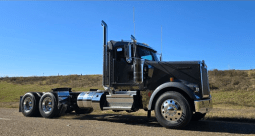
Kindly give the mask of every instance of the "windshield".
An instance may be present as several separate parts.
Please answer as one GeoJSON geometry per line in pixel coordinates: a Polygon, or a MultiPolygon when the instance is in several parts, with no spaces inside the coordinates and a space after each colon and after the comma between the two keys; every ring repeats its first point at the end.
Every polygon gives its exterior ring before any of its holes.
{"type": "Polygon", "coordinates": [[[137,53],[138,57],[144,59],[154,61],[158,61],[158,59],[156,55],[156,52],[153,51],[147,48],[139,46],[137,46],[137,53]]]}

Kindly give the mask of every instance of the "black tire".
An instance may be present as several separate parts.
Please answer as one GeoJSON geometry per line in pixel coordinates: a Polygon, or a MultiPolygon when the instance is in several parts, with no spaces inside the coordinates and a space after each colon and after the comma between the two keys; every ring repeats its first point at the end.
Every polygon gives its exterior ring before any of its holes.
{"type": "Polygon", "coordinates": [[[194,121],[198,121],[205,117],[206,113],[197,113],[193,114],[193,115],[191,120],[194,121]]]}
{"type": "Polygon", "coordinates": [[[87,110],[86,113],[87,114],[89,114],[93,112],[94,111],[93,108],[91,108],[87,110]]]}
{"type": "Polygon", "coordinates": [[[190,122],[192,115],[192,113],[189,102],[185,99],[185,97],[180,94],[180,93],[172,91],[170,91],[161,95],[157,100],[155,106],[155,115],[158,122],[163,126],[167,128],[172,128],[176,129],[181,128],[185,126],[190,122]]]}
{"type": "Polygon", "coordinates": [[[41,98],[39,104],[39,110],[41,115],[46,118],[52,118],[58,116],[59,111],[57,107],[57,103],[58,104],[55,96],[53,95],[55,94],[49,93],[45,93],[41,98]]]}
{"type": "Polygon", "coordinates": [[[39,105],[39,99],[40,99],[38,95],[37,94],[33,92],[28,92],[30,93],[27,93],[23,96],[20,104],[21,108],[21,111],[24,116],[29,117],[33,117],[38,116],[40,115],[38,107],[39,105]]]}

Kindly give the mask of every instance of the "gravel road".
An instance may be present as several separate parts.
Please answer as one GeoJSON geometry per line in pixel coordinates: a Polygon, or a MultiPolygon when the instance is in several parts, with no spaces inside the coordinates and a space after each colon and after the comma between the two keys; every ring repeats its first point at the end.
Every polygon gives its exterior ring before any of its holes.
{"type": "Polygon", "coordinates": [[[255,135],[255,124],[253,123],[223,122],[225,121],[204,121],[192,122],[187,126],[181,130],[167,129],[159,125],[154,117],[149,120],[144,116],[122,115],[115,114],[95,115],[79,115],[79,116],[72,114],[59,118],[50,119],[46,119],[41,117],[24,117],[23,114],[18,112],[18,109],[10,108],[0,108],[0,136],[11,135],[62,135],[72,135],[76,136],[83,135],[89,135],[87,136],[98,135],[104,136],[113,135],[137,135],[135,136],[144,135],[151,135],[156,136],[161,135],[180,136],[189,136],[193,135],[195,136],[199,135],[203,136],[212,135],[212,136],[219,135],[255,135]]]}

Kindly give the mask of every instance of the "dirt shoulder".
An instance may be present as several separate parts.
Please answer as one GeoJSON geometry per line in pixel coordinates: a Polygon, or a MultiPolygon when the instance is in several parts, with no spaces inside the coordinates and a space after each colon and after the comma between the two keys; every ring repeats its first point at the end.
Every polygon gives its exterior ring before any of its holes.
{"type": "MultiPolygon", "coordinates": [[[[214,105],[213,109],[205,116],[204,120],[219,121],[239,122],[242,122],[255,123],[255,108],[253,107],[244,107],[229,105],[214,105]]],[[[122,115],[126,115],[143,116],[147,116],[147,112],[141,109],[142,110],[140,110],[136,112],[128,113],[124,111],[120,112],[114,112],[110,110],[102,111],[94,111],[90,114],[95,115],[111,114],[122,115]]],[[[0,102],[0,108],[17,108],[19,107],[19,103],[17,102],[0,102]]],[[[155,116],[154,111],[152,111],[152,116],[155,116]]],[[[68,118],[68,116],[64,117],[67,118],[68,118]]]]}
{"type": "Polygon", "coordinates": [[[222,135],[226,135],[255,134],[255,124],[253,123],[227,122],[229,121],[215,121],[207,120],[195,122],[190,122],[190,124],[184,128],[180,130],[172,129],[167,129],[159,125],[153,116],[149,121],[146,116],[135,115],[129,114],[99,114],[79,115],[71,114],[64,116],[60,118],[46,119],[41,117],[24,117],[21,112],[20,114],[17,108],[0,108],[0,136],[11,135],[107,135],[163,135],[176,135],[174,136],[193,135],[195,136],[200,135],[222,135]]]}

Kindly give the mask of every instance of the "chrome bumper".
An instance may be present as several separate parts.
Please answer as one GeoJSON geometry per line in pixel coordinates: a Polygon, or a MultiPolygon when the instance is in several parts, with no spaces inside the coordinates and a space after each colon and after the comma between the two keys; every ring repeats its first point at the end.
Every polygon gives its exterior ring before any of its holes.
{"type": "Polygon", "coordinates": [[[211,110],[213,106],[212,105],[212,100],[211,99],[208,99],[204,100],[196,100],[194,101],[195,107],[195,112],[206,113],[207,113],[211,110]]]}

